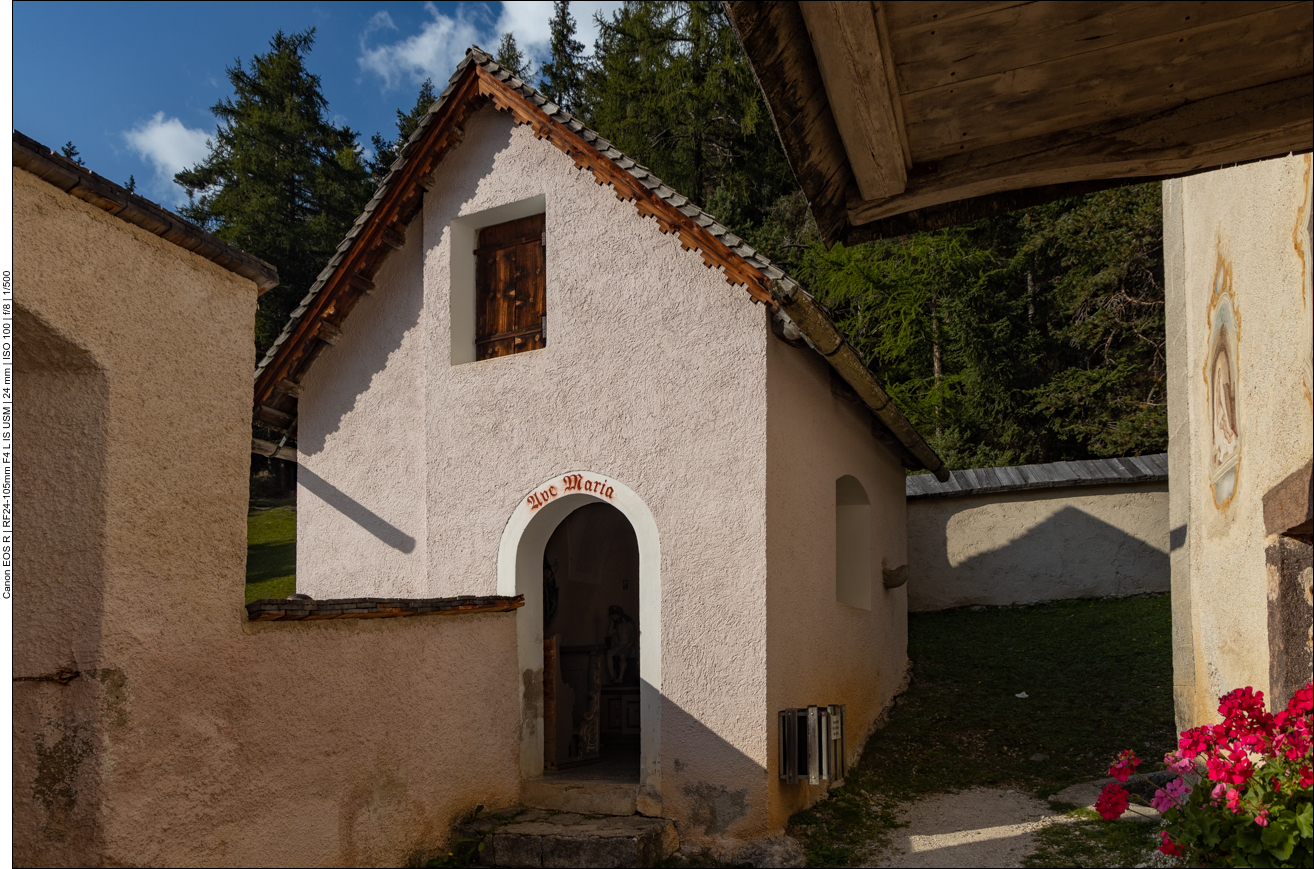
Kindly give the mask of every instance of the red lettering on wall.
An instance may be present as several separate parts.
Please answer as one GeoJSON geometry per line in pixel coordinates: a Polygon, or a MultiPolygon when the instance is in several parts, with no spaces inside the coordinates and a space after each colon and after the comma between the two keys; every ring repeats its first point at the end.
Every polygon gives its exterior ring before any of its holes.
{"type": "Polygon", "coordinates": [[[561,491],[554,485],[538,491],[530,495],[526,500],[532,511],[536,510],[553,500],[562,492],[585,492],[598,495],[612,500],[614,496],[614,490],[603,480],[587,480],[580,474],[564,475],[560,480],[561,486],[561,491]]]}

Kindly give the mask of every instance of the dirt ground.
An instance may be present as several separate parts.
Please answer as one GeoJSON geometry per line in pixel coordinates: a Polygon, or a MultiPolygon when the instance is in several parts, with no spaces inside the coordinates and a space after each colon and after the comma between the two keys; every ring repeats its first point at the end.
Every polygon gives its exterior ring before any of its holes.
{"type": "Polygon", "coordinates": [[[902,820],[909,824],[895,832],[891,848],[880,854],[870,855],[877,861],[871,864],[883,867],[962,867],[969,866],[1020,867],[1022,859],[1034,850],[1033,832],[1051,823],[1061,822],[1061,816],[1039,799],[1013,790],[984,788],[973,788],[964,792],[926,797],[906,806],[902,820]]]}

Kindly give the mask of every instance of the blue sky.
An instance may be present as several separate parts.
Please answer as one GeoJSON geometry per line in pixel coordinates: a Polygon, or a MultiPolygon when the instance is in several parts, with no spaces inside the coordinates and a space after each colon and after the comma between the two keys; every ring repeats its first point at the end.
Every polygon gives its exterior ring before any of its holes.
{"type": "MultiPolygon", "coordinates": [[[[18,2],[13,4],[13,128],[55,149],[72,140],[90,169],[120,184],[135,175],[138,192],[171,207],[186,199],[171,179],[174,172],[203,158],[216,124],[209,107],[232,92],[224,69],[265,50],[274,31],[316,28],[316,43],[307,65],[320,79],[334,120],[357,131],[366,146],[373,132],[395,135],[395,109],[412,106],[420,81],[431,75],[439,91],[471,42],[493,51],[502,32],[512,31],[523,49],[537,61],[546,55],[551,2],[484,3],[480,2],[359,2],[94,3],[18,2]]],[[[591,48],[594,37],[593,13],[615,9],[619,2],[571,2],[581,41],[591,48]]]]}

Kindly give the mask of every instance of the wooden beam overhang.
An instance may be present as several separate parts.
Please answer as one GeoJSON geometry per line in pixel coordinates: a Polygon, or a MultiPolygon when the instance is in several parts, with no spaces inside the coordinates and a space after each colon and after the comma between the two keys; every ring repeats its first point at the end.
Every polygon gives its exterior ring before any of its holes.
{"type": "Polygon", "coordinates": [[[1306,2],[1204,3],[833,2],[761,4],[729,0],[723,3],[759,82],[790,162],[826,243],[859,241],[945,226],[1112,186],[1178,177],[1225,166],[1310,150],[1314,139],[1310,102],[1314,87],[1314,4],[1306,2]],[[897,185],[901,168],[907,168],[905,185],[897,185]]]}
{"type": "MultiPolygon", "coordinates": [[[[422,207],[424,193],[435,185],[435,172],[446,154],[464,139],[463,125],[473,112],[490,104],[530,127],[537,138],[548,141],[572,159],[578,169],[590,171],[596,184],[610,186],[618,199],[630,202],[641,215],[655,219],[662,233],[675,233],[684,249],[697,251],[708,268],[719,268],[728,284],[744,287],[750,298],[782,316],[777,300],[784,298],[799,311],[805,311],[802,333],[823,342],[837,332],[825,314],[788,276],[692,203],[501,67],[481,50],[471,49],[363,212],[258,369],[256,376],[254,416],[257,423],[295,438],[302,379],[320,352],[342,340],[344,321],[361,298],[375,291],[374,278],[389,254],[405,244],[407,226],[422,207]]],[[[837,365],[847,354],[821,353],[865,400],[876,395],[880,400],[868,401],[883,429],[872,434],[911,465],[944,474],[943,464],[863,365],[837,365]]],[[[252,452],[295,460],[295,449],[255,440],[252,452]]]]}

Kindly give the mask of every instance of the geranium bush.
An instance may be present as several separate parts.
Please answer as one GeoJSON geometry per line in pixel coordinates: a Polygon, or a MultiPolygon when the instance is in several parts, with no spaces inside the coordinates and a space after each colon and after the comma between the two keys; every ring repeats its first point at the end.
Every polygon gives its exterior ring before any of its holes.
{"type": "MultiPolygon", "coordinates": [[[[1314,689],[1309,682],[1290,701],[1286,710],[1271,714],[1265,710],[1263,694],[1246,686],[1220,698],[1221,724],[1201,726],[1182,732],[1178,749],[1164,756],[1165,765],[1181,777],[1156,790],[1150,802],[1166,822],[1159,851],[1198,866],[1309,867],[1313,860],[1314,810],[1311,803],[1314,689]]],[[[1142,760],[1125,750],[1108,770],[1116,781],[1104,787],[1095,808],[1105,820],[1117,819],[1127,810],[1131,796],[1122,785],[1133,775],[1142,760]]]]}

